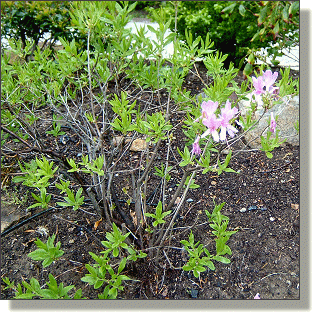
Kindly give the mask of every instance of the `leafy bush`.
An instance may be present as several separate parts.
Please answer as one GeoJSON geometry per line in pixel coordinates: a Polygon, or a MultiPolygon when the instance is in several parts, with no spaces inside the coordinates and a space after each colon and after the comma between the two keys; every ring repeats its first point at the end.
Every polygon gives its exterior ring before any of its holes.
{"type": "MultiPolygon", "coordinates": [[[[210,39],[214,42],[214,47],[222,53],[229,54],[224,65],[228,65],[232,60],[237,67],[243,57],[247,56],[255,49],[264,48],[276,43],[284,41],[288,47],[299,41],[298,38],[290,38],[290,33],[299,30],[299,1],[289,1],[181,1],[173,2],[169,1],[162,4],[161,9],[150,8],[148,9],[151,13],[163,11],[168,19],[174,15],[177,8],[177,31],[181,38],[185,40],[185,30],[190,30],[195,37],[200,36],[204,39],[208,34],[210,39]]],[[[270,48],[268,54],[280,55],[279,49],[281,49],[281,44],[279,48],[270,48]]],[[[174,20],[169,26],[173,32],[175,28],[174,20]]],[[[250,56],[250,62],[254,63],[253,56],[250,56]]],[[[293,35],[296,37],[297,33],[293,35]]]]}
{"type": "MultiPolygon", "coordinates": [[[[295,94],[295,84],[291,80],[274,83],[278,75],[269,75],[268,92],[264,92],[264,74],[257,79],[249,78],[239,88],[234,79],[239,71],[231,63],[227,70],[223,66],[226,56],[214,51],[214,46],[208,35],[194,39],[191,32],[185,31],[186,42],[175,41],[175,33],[167,35],[171,21],[164,21],[155,13],[159,21],[159,29],[148,26],[149,31],[155,34],[156,41],[152,42],[146,35],[146,29],[141,27],[135,35],[125,28],[135,7],[134,3],[80,1],[71,3],[70,14],[74,28],[85,37],[86,47],[80,52],[76,40],[69,41],[60,37],[63,49],[50,56],[50,49],[35,48],[33,61],[21,63],[17,61],[9,63],[6,51],[1,62],[2,149],[4,157],[19,154],[20,173],[12,180],[32,190],[35,202],[30,208],[56,206],[86,212],[82,207],[88,199],[96,212],[105,223],[107,240],[101,243],[107,249],[98,255],[89,252],[96,264],[85,266],[89,272],[82,280],[97,289],[105,285],[101,298],[116,298],[119,291],[123,290],[122,282],[129,278],[121,273],[129,260],[133,262],[147,255],[157,265],[174,231],[174,226],[186,200],[189,190],[201,187],[196,182],[197,175],[209,172],[236,174],[230,167],[232,154],[231,146],[241,139],[245,132],[235,135],[239,130],[232,126],[238,117],[238,109],[227,100],[234,91],[241,99],[256,87],[256,82],[262,84],[264,110],[269,109],[286,94],[295,94]],[[213,84],[201,78],[209,101],[202,101],[181,86],[199,58],[203,58],[208,74],[216,78],[213,84]],[[128,156],[133,141],[138,138],[145,141],[146,145],[137,164],[131,162],[123,171],[123,159],[128,156]],[[78,142],[81,155],[66,151],[58,142],[63,136],[61,121],[78,142]],[[172,148],[172,142],[182,131],[185,135],[183,150],[172,148]],[[162,57],[163,48],[172,42],[175,52],[167,58],[162,57]],[[123,194],[130,197],[134,209],[118,203],[123,194]],[[132,182],[122,193],[116,183],[118,179],[132,182]],[[173,181],[173,168],[177,174],[174,194],[169,191],[173,181]],[[171,118],[182,118],[179,125],[172,125],[171,118]],[[157,203],[155,207],[147,200],[153,196],[157,203]],[[43,113],[44,105],[50,112],[46,119],[43,113]],[[167,158],[157,157],[162,148],[167,158]],[[24,154],[33,156],[34,160],[28,162],[24,154]],[[157,186],[153,191],[150,187],[150,179],[157,186]],[[168,95],[163,103],[161,96],[164,92],[168,95]],[[41,133],[40,120],[45,126],[41,133]]],[[[215,206],[213,213],[206,212],[215,239],[216,255],[212,254],[197,240],[190,229],[189,239],[181,242],[189,256],[189,261],[183,270],[190,271],[197,277],[208,268],[214,270],[213,260],[223,263],[231,262],[225,255],[231,255],[232,251],[226,243],[234,231],[228,231],[228,218],[220,214],[223,204],[215,206]]],[[[42,291],[35,278],[15,288],[19,297],[71,297],[66,293],[73,288],[60,286],[51,275],[47,284],[49,291],[42,291]]],[[[37,241],[40,250],[30,256],[52,264],[62,253],[59,242],[55,247],[51,238],[47,245],[37,241]]],[[[32,49],[32,43],[27,41],[24,49],[21,41],[10,41],[11,51],[24,58],[32,49]]],[[[262,150],[270,154],[279,143],[269,138],[263,141],[262,150]]],[[[240,126],[249,130],[257,123],[251,116],[241,120],[240,126]]],[[[252,101],[252,116],[257,107],[257,101],[252,101]]],[[[12,287],[10,280],[6,279],[7,286],[12,287]]],[[[80,298],[81,292],[76,291],[75,296],[80,298]]]]}
{"type": "Polygon", "coordinates": [[[59,37],[64,37],[71,40],[74,35],[68,28],[70,25],[70,16],[69,14],[70,2],[66,1],[1,1],[1,38],[11,38],[9,39],[21,40],[23,49],[27,46],[27,41],[34,41],[34,50],[45,33],[50,33],[51,37],[44,42],[50,47],[57,41],[59,37]]]}

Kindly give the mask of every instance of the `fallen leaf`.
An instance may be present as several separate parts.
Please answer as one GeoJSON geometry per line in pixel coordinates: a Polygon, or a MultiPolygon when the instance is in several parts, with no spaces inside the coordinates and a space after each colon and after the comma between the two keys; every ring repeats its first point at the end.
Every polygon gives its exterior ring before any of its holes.
{"type": "Polygon", "coordinates": [[[135,211],[130,210],[130,216],[132,217],[134,225],[137,226],[137,219],[135,211]]]}
{"type": "Polygon", "coordinates": [[[95,222],[94,226],[94,230],[96,230],[102,221],[102,217],[101,219],[95,222]]]}
{"type": "Polygon", "coordinates": [[[291,208],[297,210],[299,210],[299,204],[291,204],[291,208]]]}

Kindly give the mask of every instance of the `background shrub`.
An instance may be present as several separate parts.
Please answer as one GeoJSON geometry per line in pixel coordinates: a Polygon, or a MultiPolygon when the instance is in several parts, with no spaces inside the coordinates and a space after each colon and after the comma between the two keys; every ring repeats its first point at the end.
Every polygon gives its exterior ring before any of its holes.
{"type": "Polygon", "coordinates": [[[1,38],[8,38],[22,41],[23,49],[26,45],[27,41],[34,40],[34,48],[38,45],[39,41],[43,39],[45,33],[50,33],[51,36],[45,43],[52,46],[59,37],[64,37],[71,40],[74,35],[68,28],[70,25],[70,19],[69,12],[70,2],[66,1],[3,1],[1,4],[1,38]]]}
{"type": "MultiPolygon", "coordinates": [[[[161,9],[150,8],[147,10],[152,13],[155,11],[163,10],[168,19],[175,16],[175,3],[177,6],[177,31],[181,38],[185,41],[185,29],[190,30],[195,37],[200,36],[204,39],[208,33],[210,38],[214,43],[214,48],[223,53],[228,54],[228,58],[225,62],[227,66],[232,60],[238,68],[241,60],[257,49],[269,47],[268,53],[274,55],[273,59],[276,63],[276,56],[281,56],[280,49],[285,46],[287,47],[299,43],[299,34],[296,32],[299,28],[299,1],[179,1],[176,2],[161,2],[161,9]],[[277,49],[270,46],[276,43],[280,44],[277,49]]],[[[173,20],[169,29],[173,31],[175,27],[173,20]]],[[[254,59],[251,56],[250,63],[252,64],[254,59]]]]}

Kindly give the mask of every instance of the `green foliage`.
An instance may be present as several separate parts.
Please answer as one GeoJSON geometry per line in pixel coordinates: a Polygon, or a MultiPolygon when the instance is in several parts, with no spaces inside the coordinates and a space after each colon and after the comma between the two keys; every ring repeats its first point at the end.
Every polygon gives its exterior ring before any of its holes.
{"type": "Polygon", "coordinates": [[[216,249],[216,255],[210,254],[209,250],[202,245],[199,241],[195,243],[194,236],[191,230],[189,236],[189,240],[182,240],[180,241],[189,255],[188,262],[181,268],[185,271],[192,271],[195,277],[200,277],[200,273],[206,271],[206,267],[213,271],[216,270],[212,260],[227,264],[231,261],[223,255],[227,254],[231,256],[232,252],[231,249],[226,243],[229,239],[231,235],[236,233],[237,231],[226,231],[228,224],[229,218],[221,214],[221,210],[225,204],[216,205],[211,214],[208,210],[205,211],[210,224],[209,223],[210,227],[214,230],[212,232],[215,237],[216,249]]]}
{"type": "MultiPolygon", "coordinates": [[[[2,278],[3,282],[8,285],[3,289],[5,290],[10,289],[15,291],[15,299],[31,299],[35,297],[43,299],[71,299],[71,296],[67,293],[74,288],[74,285],[64,287],[63,283],[58,284],[53,275],[49,272],[49,280],[46,284],[48,288],[44,290],[40,285],[37,279],[31,278],[29,283],[26,281],[22,281],[22,287],[20,282],[16,287],[13,280],[12,283],[8,277],[2,278]]],[[[74,294],[72,298],[75,299],[82,299],[82,289],[78,289],[74,294]]]]}
{"type": "Polygon", "coordinates": [[[230,263],[230,260],[222,256],[226,254],[231,255],[232,253],[230,248],[226,243],[229,239],[231,235],[235,234],[238,231],[226,231],[229,222],[229,218],[221,214],[222,209],[225,204],[225,202],[219,205],[216,205],[211,214],[208,210],[205,211],[208,218],[209,222],[213,222],[209,226],[213,229],[212,232],[216,237],[215,239],[216,245],[216,256],[213,257],[214,260],[219,261],[223,263],[230,263]]]}
{"type": "Polygon", "coordinates": [[[69,172],[78,172],[83,171],[81,172],[93,174],[95,173],[99,175],[99,176],[103,176],[104,174],[103,167],[104,161],[104,157],[102,156],[96,157],[98,158],[90,162],[87,154],[86,156],[82,156],[82,161],[77,164],[75,162],[73,159],[67,159],[68,164],[72,167],[67,171],[69,172]],[[83,165],[80,168],[79,165],[83,165]]]}
{"type": "Polygon", "coordinates": [[[101,241],[102,245],[108,249],[99,253],[103,254],[99,256],[91,252],[88,252],[96,263],[92,265],[86,263],[86,269],[90,272],[80,279],[86,283],[93,285],[94,289],[98,289],[104,285],[105,285],[103,292],[97,295],[99,299],[116,299],[119,291],[123,291],[122,281],[131,280],[128,276],[121,274],[129,260],[135,261],[139,258],[145,258],[146,254],[135,250],[132,245],[128,245],[125,241],[130,233],[123,234],[117,226],[113,222],[113,231],[106,233],[107,241],[101,241]],[[111,258],[109,254],[112,254],[112,258],[121,258],[120,262],[116,270],[111,264],[111,258]],[[124,249],[127,253],[127,257],[124,257],[124,249]]]}
{"type": "Polygon", "coordinates": [[[112,253],[114,257],[118,257],[119,253],[119,248],[122,248],[127,249],[128,245],[125,241],[125,239],[129,236],[130,232],[129,232],[124,235],[122,233],[114,223],[113,222],[112,228],[113,226],[113,232],[110,232],[106,233],[106,237],[108,241],[102,241],[102,245],[108,248],[105,252],[104,250],[103,253],[108,254],[112,251],[112,253]]]}
{"type": "Polygon", "coordinates": [[[28,207],[28,209],[34,208],[36,207],[40,207],[44,209],[48,208],[49,203],[51,199],[51,195],[47,193],[45,188],[40,188],[40,196],[37,195],[33,193],[31,193],[32,197],[37,201],[36,203],[28,207]]]}
{"type": "Polygon", "coordinates": [[[55,137],[58,137],[60,135],[64,135],[65,133],[64,131],[60,131],[61,127],[60,123],[55,120],[60,120],[64,118],[62,117],[57,118],[57,117],[54,113],[53,115],[53,119],[52,124],[53,130],[47,131],[46,132],[47,134],[51,134],[55,137]]]}
{"type": "Polygon", "coordinates": [[[276,134],[275,137],[272,137],[272,133],[269,129],[266,136],[267,137],[265,137],[261,135],[261,149],[259,150],[265,151],[267,157],[271,159],[273,156],[273,154],[271,153],[274,149],[278,147],[288,139],[285,139],[281,141],[279,141],[279,130],[276,130],[276,134]]]}
{"type": "Polygon", "coordinates": [[[152,141],[153,143],[157,143],[160,139],[163,140],[167,139],[167,133],[172,127],[172,126],[169,121],[166,121],[164,117],[162,112],[158,112],[154,113],[150,114],[152,115],[146,114],[147,121],[142,120],[140,115],[138,113],[137,115],[136,124],[133,128],[138,132],[147,135],[146,142],[152,141]]]}
{"type": "MultiPolygon", "coordinates": [[[[72,299],[68,294],[69,291],[74,288],[74,285],[64,287],[63,282],[58,285],[52,274],[49,274],[49,282],[46,283],[48,287],[47,289],[42,289],[39,283],[35,278],[31,278],[29,283],[26,281],[22,281],[23,288],[19,283],[16,289],[17,290],[15,294],[15,299],[32,299],[33,297],[37,297],[43,299],[72,299]]],[[[80,289],[73,295],[73,299],[80,299],[82,296],[82,290],[80,289]]]]}
{"type": "Polygon", "coordinates": [[[53,237],[49,237],[46,243],[43,242],[39,239],[36,240],[35,243],[37,245],[38,249],[28,254],[28,257],[32,258],[34,260],[38,261],[42,261],[43,268],[47,267],[64,254],[64,250],[60,250],[61,245],[60,241],[56,243],[56,246],[54,245],[55,235],[51,236],[53,237]]]}
{"type": "Polygon", "coordinates": [[[218,162],[218,167],[217,172],[219,176],[223,171],[228,172],[237,173],[236,171],[230,168],[228,168],[228,165],[231,159],[232,153],[232,151],[230,150],[223,163],[221,164],[220,160],[218,158],[217,164],[218,162]]]}
{"type": "Polygon", "coordinates": [[[40,188],[46,188],[49,184],[49,180],[54,177],[55,172],[58,170],[58,166],[53,169],[54,161],[49,162],[43,155],[42,160],[37,158],[35,160],[31,160],[29,163],[25,163],[25,167],[19,162],[20,169],[23,175],[14,177],[12,181],[17,183],[22,182],[22,184],[31,187],[40,188]]]}
{"type": "Polygon", "coordinates": [[[116,130],[121,132],[125,135],[126,135],[128,131],[132,131],[135,127],[132,123],[132,114],[136,113],[137,112],[133,109],[135,106],[136,102],[135,100],[133,104],[129,105],[129,101],[127,99],[127,95],[125,92],[121,92],[121,102],[116,94],[115,96],[114,94],[114,99],[109,101],[112,106],[112,109],[119,117],[115,119],[113,123],[111,123],[112,127],[116,130]]]}
{"type": "Polygon", "coordinates": [[[161,164],[161,168],[159,168],[155,166],[154,168],[156,172],[154,173],[155,175],[165,179],[168,183],[169,180],[170,182],[171,176],[169,173],[173,167],[171,166],[167,166],[169,167],[165,168],[164,164],[161,164]]]}
{"type": "Polygon", "coordinates": [[[206,267],[213,271],[215,270],[215,267],[211,260],[211,255],[207,249],[198,241],[196,244],[194,241],[194,234],[190,230],[189,241],[185,240],[180,241],[189,255],[189,261],[181,268],[185,271],[192,271],[194,276],[198,278],[200,275],[200,273],[206,271],[206,267]],[[206,254],[203,256],[201,255],[206,254]]]}
{"type": "Polygon", "coordinates": [[[171,210],[167,211],[168,212],[163,212],[162,203],[160,200],[156,208],[155,213],[156,214],[145,213],[145,216],[150,217],[152,217],[154,220],[152,224],[155,227],[160,224],[166,223],[165,222],[164,218],[171,213],[171,210]]]}
{"type": "Polygon", "coordinates": [[[57,206],[58,205],[65,207],[72,207],[75,212],[84,202],[84,196],[81,196],[82,194],[83,189],[82,188],[78,189],[75,196],[74,191],[73,191],[68,188],[65,190],[67,195],[66,197],[63,197],[65,201],[66,202],[57,202],[57,206]]]}
{"type": "MultiPolygon", "coordinates": [[[[269,47],[269,54],[274,54],[274,59],[281,54],[279,48],[269,46],[279,41],[288,47],[299,42],[297,33],[295,32],[299,30],[299,1],[179,1],[177,11],[178,16],[177,27],[177,31],[181,38],[186,40],[185,31],[188,30],[194,35],[204,38],[207,34],[214,43],[214,48],[224,54],[229,54],[225,62],[234,61],[236,66],[240,65],[251,50],[256,50],[262,48],[269,47]],[[294,33],[293,37],[287,37],[290,32],[294,33]]],[[[151,8],[147,10],[153,14],[154,19],[158,16],[154,14],[162,9],[166,15],[167,19],[175,15],[175,8],[176,2],[169,1],[162,4],[160,9],[151,8]]],[[[174,22],[171,22],[170,29],[174,31],[174,22]]],[[[251,63],[247,63],[246,69],[249,69],[251,63]]]]}
{"type": "MultiPolygon", "coordinates": [[[[202,58],[210,76],[215,80],[205,88],[206,98],[222,103],[235,91],[241,98],[247,94],[250,77],[238,88],[234,80],[238,70],[231,64],[225,68],[228,58],[223,50],[214,52],[217,47],[210,37],[215,37],[218,44],[223,39],[236,54],[240,54],[241,41],[247,41],[251,31],[244,34],[240,27],[253,25],[247,10],[261,5],[247,2],[215,2],[200,7],[201,2],[176,2],[179,14],[178,27],[183,24],[180,15],[184,7],[194,11],[186,21],[197,29],[183,29],[184,42],[174,41],[174,54],[167,58],[162,57],[162,49],[174,40],[175,34],[164,36],[172,21],[164,19],[165,10],[154,11],[154,16],[159,22],[159,30],[152,27],[139,29],[137,35],[132,35],[125,27],[136,4],[128,2],[83,1],[70,3],[70,21],[78,37],[71,39],[62,34],[58,38],[64,47],[57,52],[36,47],[32,41],[9,41],[10,46],[17,59],[11,59],[9,52],[4,52],[2,62],[2,123],[7,133],[11,131],[23,138],[31,149],[51,156],[53,160],[47,160],[44,156],[27,163],[19,162],[21,173],[12,180],[38,190],[39,194],[31,193],[36,202],[30,208],[38,207],[47,208],[52,198],[46,190],[54,185],[64,200],[56,203],[63,207],[71,207],[76,211],[84,202],[84,189],[99,215],[103,212],[111,231],[106,233],[106,240],[101,242],[105,249],[99,255],[89,252],[95,263],[85,265],[88,272],[81,280],[99,290],[98,297],[103,299],[116,298],[124,288],[123,282],[130,279],[125,273],[127,264],[146,257],[146,253],[138,250],[131,244],[129,234],[142,242],[141,247],[150,250],[161,250],[180,209],[180,205],[175,208],[171,217],[172,208],[181,194],[184,201],[189,189],[199,188],[194,177],[199,172],[235,172],[228,167],[231,160],[231,151],[222,161],[221,150],[226,147],[225,142],[221,142],[222,149],[210,136],[199,141],[202,151],[200,158],[189,150],[195,138],[200,136],[206,129],[200,120],[202,98],[182,88],[186,76],[197,60],[202,58]],[[144,234],[141,223],[135,224],[130,232],[125,233],[111,221],[109,200],[113,174],[119,175],[129,171],[132,175],[132,187],[121,186],[124,192],[135,205],[136,217],[148,216],[153,224],[144,228],[151,234],[144,234]],[[80,141],[82,148],[82,158],[65,156],[66,150],[50,150],[47,143],[43,143],[37,129],[37,122],[44,105],[53,113],[52,126],[47,133],[57,137],[63,134],[57,115],[61,116],[80,141]],[[147,153],[142,153],[137,167],[130,166],[128,170],[119,167],[123,153],[111,143],[116,131],[131,137],[142,136],[149,142],[147,153]],[[148,187],[147,183],[155,163],[156,155],[166,143],[159,143],[167,139],[167,166],[162,163],[155,168],[155,175],[162,177],[160,194],[163,198],[151,214],[142,200],[147,199],[148,187]],[[182,159],[177,159],[170,143],[175,138],[174,133],[182,122],[185,135],[183,151],[177,149],[182,159]],[[167,194],[170,171],[174,166],[184,173],[174,195],[167,194]],[[153,32],[157,39],[155,43],[146,37],[145,31],[153,32]],[[163,103],[162,92],[168,93],[168,100],[163,103]],[[27,62],[23,60],[32,54],[35,59],[27,62]],[[212,6],[215,14],[210,15],[207,6],[212,6]],[[216,28],[208,28],[213,17],[216,28]],[[237,21],[237,11],[244,19],[237,21]],[[65,164],[54,168],[53,163],[65,164]],[[144,246],[152,243],[155,247],[149,248],[144,246]],[[130,81],[130,88],[124,87],[130,81]],[[136,101],[145,102],[139,106],[136,101]]],[[[228,219],[220,213],[223,205],[215,207],[213,213],[207,213],[216,246],[216,255],[211,254],[200,242],[195,242],[192,230],[188,239],[181,241],[190,258],[183,268],[197,277],[208,268],[214,270],[213,260],[226,263],[231,261],[224,256],[232,251],[226,243],[234,231],[227,231],[228,219]]],[[[4,280],[8,289],[14,289],[21,298],[68,298],[72,286],[59,285],[50,274],[46,289],[39,288],[39,283],[34,279],[16,286],[8,278],[4,280]]],[[[42,261],[45,267],[61,256],[60,243],[53,245],[54,238],[49,238],[48,243],[36,242],[39,248],[29,256],[42,261]]],[[[290,80],[286,70],[280,85],[280,94],[295,94],[299,84],[290,80]]],[[[268,156],[278,142],[270,137],[261,141],[268,156]]],[[[245,128],[251,126],[251,114],[243,122],[245,128]]],[[[254,64],[254,49],[247,60],[254,64]]],[[[73,297],[81,297],[82,293],[78,290],[73,297]]],[[[5,135],[1,145],[7,141],[9,135],[5,135]]],[[[291,14],[297,9],[292,5],[291,14]]],[[[218,117],[220,108],[215,112],[218,117]]]]}
{"type": "Polygon", "coordinates": [[[66,1],[2,1],[1,6],[1,36],[3,37],[16,39],[16,41],[21,40],[24,49],[28,41],[32,40],[36,46],[43,37],[45,33],[50,33],[51,38],[47,42],[51,47],[60,36],[70,39],[75,35],[68,28],[70,25],[70,15],[69,17],[70,2],[66,1]]]}

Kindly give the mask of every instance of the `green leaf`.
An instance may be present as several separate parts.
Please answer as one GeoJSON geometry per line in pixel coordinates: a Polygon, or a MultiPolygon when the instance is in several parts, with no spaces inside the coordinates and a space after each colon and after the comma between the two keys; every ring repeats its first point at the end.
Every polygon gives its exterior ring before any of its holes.
{"type": "Polygon", "coordinates": [[[241,4],[240,3],[239,9],[239,13],[243,16],[245,16],[246,12],[246,11],[245,7],[241,4]]]}
{"type": "Polygon", "coordinates": [[[235,3],[231,4],[231,5],[224,8],[221,12],[224,13],[231,14],[236,6],[237,4],[238,3],[235,3]]]}
{"type": "Polygon", "coordinates": [[[214,256],[213,259],[217,261],[221,262],[225,264],[229,264],[231,261],[227,258],[220,256],[214,256]]]}

